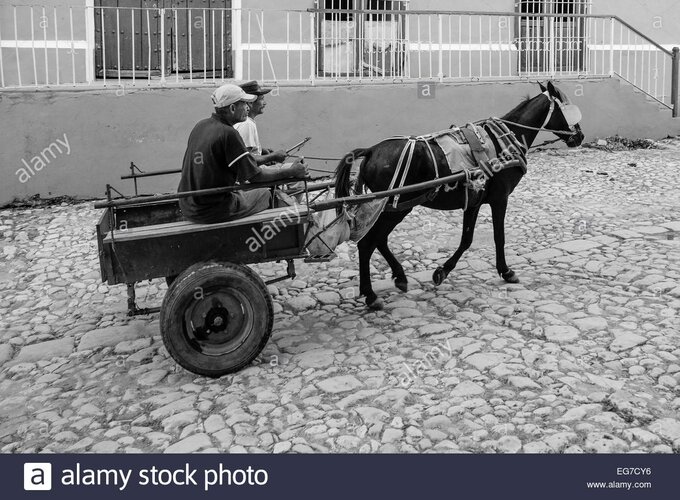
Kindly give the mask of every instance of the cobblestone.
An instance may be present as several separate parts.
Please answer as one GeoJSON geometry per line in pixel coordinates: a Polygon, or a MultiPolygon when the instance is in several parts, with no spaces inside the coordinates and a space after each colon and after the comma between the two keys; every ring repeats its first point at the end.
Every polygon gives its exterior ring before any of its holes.
{"type": "MultiPolygon", "coordinates": [[[[506,257],[522,282],[507,286],[495,273],[492,228],[488,206],[481,209],[473,246],[443,284],[436,288],[431,281],[432,271],[455,251],[460,236],[461,214],[415,209],[393,233],[389,244],[410,277],[407,295],[395,289],[387,263],[375,256],[372,262],[372,278],[386,306],[382,312],[368,312],[358,294],[358,258],[355,244],[343,244],[331,263],[297,264],[297,280],[269,287],[276,315],[272,339],[251,367],[214,381],[187,372],[176,365],[161,342],[157,316],[126,317],[126,287],[101,284],[93,228],[99,215],[91,203],[0,211],[0,434],[1,452],[195,452],[199,451],[293,453],[333,452],[614,453],[671,453],[680,450],[680,219],[680,140],[666,141],[666,149],[608,153],[584,149],[533,153],[527,174],[510,199],[506,224],[506,257]],[[593,164],[610,176],[592,175],[593,164]]],[[[138,302],[145,307],[161,304],[166,288],[162,279],[137,285],[138,302]]],[[[252,266],[266,280],[282,275],[279,263],[252,266]]]]}

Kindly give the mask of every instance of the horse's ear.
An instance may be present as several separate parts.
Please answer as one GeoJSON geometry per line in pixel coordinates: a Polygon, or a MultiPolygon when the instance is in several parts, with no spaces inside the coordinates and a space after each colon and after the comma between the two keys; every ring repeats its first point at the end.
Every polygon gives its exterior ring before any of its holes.
{"type": "Polygon", "coordinates": [[[553,81],[548,81],[548,89],[550,94],[554,96],[559,96],[559,92],[556,89],[552,82],[553,81]]]}
{"type": "Polygon", "coordinates": [[[537,82],[541,90],[541,92],[545,92],[547,90],[545,86],[540,82],[537,82]]]}

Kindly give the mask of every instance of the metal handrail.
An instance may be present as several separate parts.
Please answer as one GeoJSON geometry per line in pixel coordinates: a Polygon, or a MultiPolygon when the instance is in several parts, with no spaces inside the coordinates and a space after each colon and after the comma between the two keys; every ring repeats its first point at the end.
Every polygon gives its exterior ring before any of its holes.
{"type": "Polygon", "coordinates": [[[680,104],[679,100],[680,88],[679,78],[680,72],[680,47],[673,47],[672,64],[671,99],[673,107],[672,116],[676,118],[680,117],[680,104]]]}
{"type": "Polygon", "coordinates": [[[631,25],[616,15],[602,14],[553,14],[543,13],[539,14],[511,12],[473,11],[422,10],[372,10],[350,9],[321,9],[311,8],[306,11],[312,13],[355,13],[385,15],[451,15],[470,16],[474,15],[481,16],[506,17],[551,18],[557,17],[568,18],[614,19],[651,44],[668,55],[673,56],[672,52],[653,40],[631,25]]]}

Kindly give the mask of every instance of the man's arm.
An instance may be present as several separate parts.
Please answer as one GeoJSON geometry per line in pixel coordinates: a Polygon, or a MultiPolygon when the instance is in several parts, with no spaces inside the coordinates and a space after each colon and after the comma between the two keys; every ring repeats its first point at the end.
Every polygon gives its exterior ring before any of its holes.
{"type": "Polygon", "coordinates": [[[285,161],[286,157],[285,151],[281,150],[280,151],[274,152],[265,153],[261,155],[258,155],[251,152],[252,157],[256,160],[257,165],[261,165],[271,163],[280,163],[285,161]]]}
{"type": "Polygon", "coordinates": [[[260,173],[254,176],[249,179],[250,182],[270,182],[293,178],[300,179],[306,178],[308,175],[308,171],[307,166],[303,164],[301,159],[297,159],[290,167],[284,167],[282,166],[270,168],[260,168],[260,173]]]}

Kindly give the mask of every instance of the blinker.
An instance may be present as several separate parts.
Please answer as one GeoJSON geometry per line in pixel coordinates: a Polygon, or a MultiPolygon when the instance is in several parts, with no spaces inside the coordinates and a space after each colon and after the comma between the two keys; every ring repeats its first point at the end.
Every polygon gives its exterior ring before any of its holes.
{"type": "Polygon", "coordinates": [[[571,104],[566,105],[561,105],[560,108],[565,120],[569,126],[569,127],[573,127],[579,123],[582,118],[582,114],[578,106],[571,104]]]}

